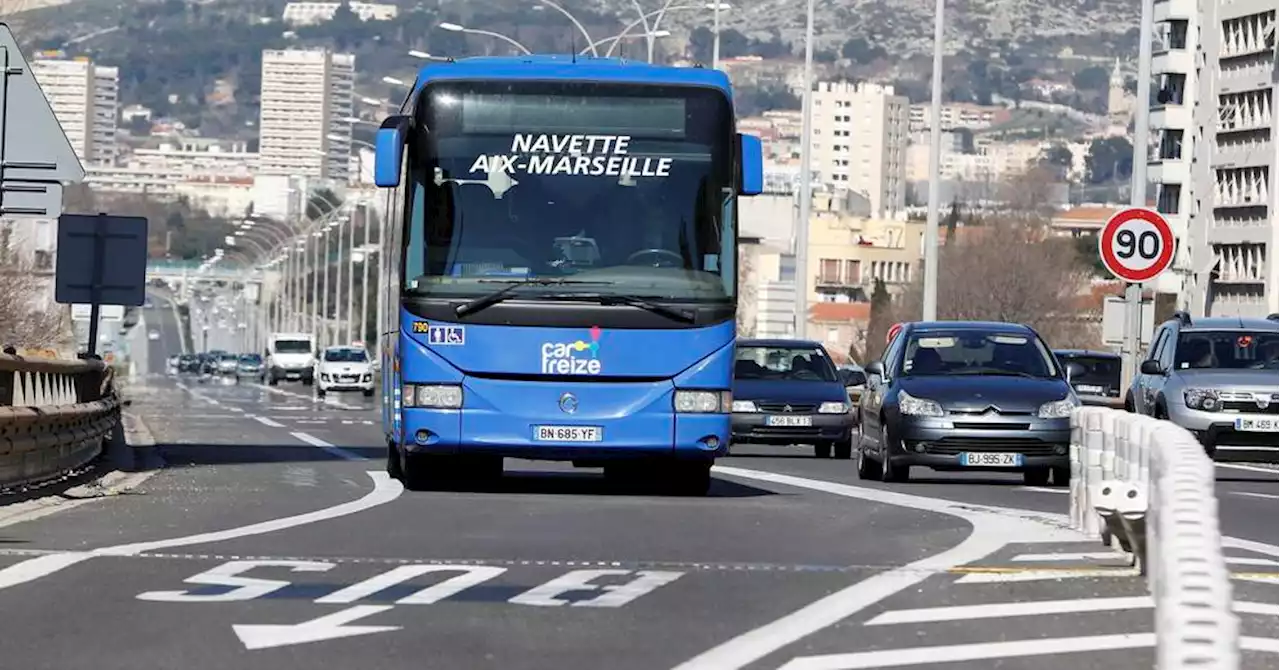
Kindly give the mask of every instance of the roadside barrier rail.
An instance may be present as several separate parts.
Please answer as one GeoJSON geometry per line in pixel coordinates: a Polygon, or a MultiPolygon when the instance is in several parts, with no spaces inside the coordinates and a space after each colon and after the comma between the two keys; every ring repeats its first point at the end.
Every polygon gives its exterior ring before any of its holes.
{"type": "Polygon", "coordinates": [[[1239,619],[1234,612],[1230,574],[1223,554],[1216,495],[1214,465],[1195,436],[1173,423],[1109,408],[1085,406],[1077,410],[1072,416],[1070,518],[1073,527],[1129,554],[1146,577],[1155,603],[1156,656],[1158,669],[1207,668],[1234,670],[1239,667],[1239,619]]]}
{"type": "Polygon", "coordinates": [[[121,403],[115,389],[112,369],[100,360],[61,360],[31,359],[10,355],[0,355],[0,488],[41,482],[83,466],[99,456],[120,420],[121,403]]]}

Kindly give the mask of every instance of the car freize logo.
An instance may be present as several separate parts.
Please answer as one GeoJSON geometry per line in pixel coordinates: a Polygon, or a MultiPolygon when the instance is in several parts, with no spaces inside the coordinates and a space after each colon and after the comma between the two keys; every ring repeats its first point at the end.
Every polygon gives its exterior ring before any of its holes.
{"type": "Polygon", "coordinates": [[[602,373],[602,362],[599,358],[599,344],[602,332],[598,326],[593,326],[589,332],[589,341],[580,339],[570,342],[544,342],[541,346],[541,373],[559,375],[598,375],[602,373]]]}

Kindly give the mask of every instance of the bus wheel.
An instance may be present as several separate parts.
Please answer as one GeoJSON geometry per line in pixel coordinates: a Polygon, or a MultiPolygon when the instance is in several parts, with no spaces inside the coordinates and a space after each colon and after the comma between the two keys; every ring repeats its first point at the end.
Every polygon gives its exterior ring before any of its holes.
{"type": "Polygon", "coordinates": [[[428,455],[403,453],[400,457],[401,480],[408,491],[425,491],[441,488],[441,483],[449,479],[448,470],[448,464],[445,458],[428,455]]]}
{"type": "Polygon", "coordinates": [[[393,442],[388,441],[387,445],[386,466],[387,475],[394,480],[403,480],[403,473],[401,467],[401,461],[399,452],[396,446],[393,442]]]}

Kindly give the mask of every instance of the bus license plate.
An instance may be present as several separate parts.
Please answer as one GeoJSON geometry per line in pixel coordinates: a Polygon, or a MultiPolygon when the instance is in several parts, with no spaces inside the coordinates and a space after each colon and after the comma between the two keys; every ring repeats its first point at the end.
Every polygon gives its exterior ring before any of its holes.
{"type": "Polygon", "coordinates": [[[782,427],[803,427],[812,425],[812,417],[808,416],[769,416],[766,420],[767,426],[782,427]]]}
{"type": "Polygon", "coordinates": [[[971,452],[962,454],[961,459],[961,464],[965,466],[994,467],[1020,467],[1023,463],[1022,455],[1017,453],[978,453],[971,452]]]}
{"type": "Polygon", "coordinates": [[[597,426],[562,426],[540,425],[535,427],[534,436],[535,441],[566,442],[602,442],[602,428],[597,426]]]}

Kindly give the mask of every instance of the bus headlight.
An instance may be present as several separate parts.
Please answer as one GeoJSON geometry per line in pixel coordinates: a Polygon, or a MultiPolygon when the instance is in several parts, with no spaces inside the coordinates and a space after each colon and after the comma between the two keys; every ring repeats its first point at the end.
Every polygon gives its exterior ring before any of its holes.
{"type": "Polygon", "coordinates": [[[444,409],[457,409],[462,407],[463,401],[462,387],[455,385],[425,385],[405,384],[402,395],[405,407],[444,409]]]}
{"type": "Polygon", "coordinates": [[[676,390],[673,403],[675,413],[728,413],[733,403],[731,391],[676,390]]]}

